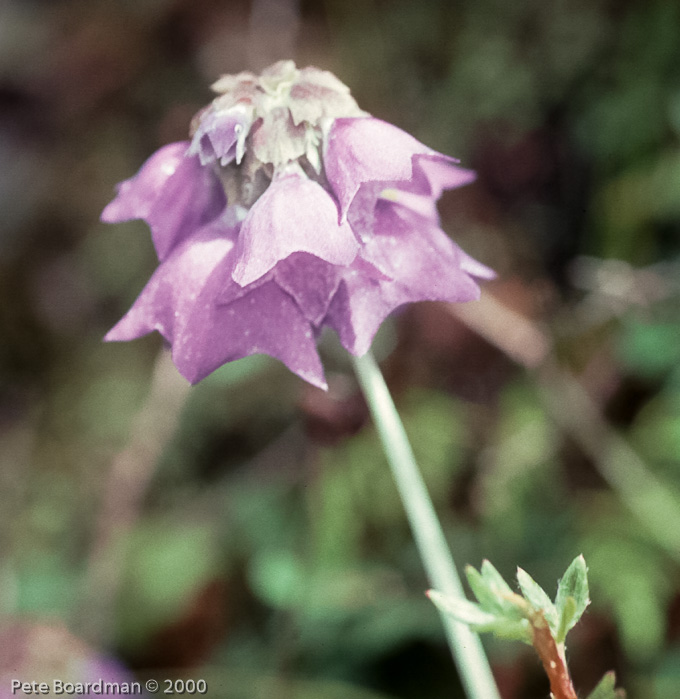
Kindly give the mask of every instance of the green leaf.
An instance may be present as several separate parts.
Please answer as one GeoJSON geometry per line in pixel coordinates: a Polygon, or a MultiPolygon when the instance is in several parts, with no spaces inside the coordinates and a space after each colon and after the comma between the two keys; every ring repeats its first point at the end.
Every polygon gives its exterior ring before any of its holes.
{"type": "Polygon", "coordinates": [[[527,619],[514,620],[500,617],[492,624],[488,624],[484,626],[471,625],[471,629],[479,633],[490,632],[497,637],[504,640],[518,640],[532,646],[532,635],[530,621],[527,619]]]}
{"type": "Polygon", "coordinates": [[[560,622],[555,637],[556,642],[561,643],[564,641],[568,632],[579,619],[575,618],[577,607],[574,597],[566,597],[559,618],[560,622]]]}
{"type": "Polygon", "coordinates": [[[470,588],[484,610],[494,614],[500,614],[516,620],[522,617],[521,613],[513,602],[511,596],[513,595],[512,591],[495,569],[489,562],[485,561],[481,569],[486,571],[486,577],[472,566],[467,566],[465,571],[470,588]],[[493,569],[493,573],[489,573],[489,569],[493,569]]]}
{"type": "Polygon", "coordinates": [[[480,572],[472,566],[468,565],[465,569],[465,572],[468,583],[474,595],[477,599],[482,608],[489,610],[495,609],[497,605],[496,599],[486,582],[482,577],[480,572]]]}
{"type": "Polygon", "coordinates": [[[557,633],[559,624],[559,618],[557,610],[555,606],[545,591],[523,569],[518,567],[517,572],[517,580],[521,590],[525,598],[534,609],[542,611],[545,618],[554,637],[557,633]]]}
{"type": "Polygon", "coordinates": [[[429,598],[441,612],[450,616],[463,623],[477,627],[484,627],[490,625],[494,625],[498,620],[497,616],[484,610],[480,605],[467,600],[446,595],[434,590],[430,590],[427,594],[429,598]]]}
{"type": "Polygon", "coordinates": [[[567,633],[578,621],[590,602],[587,577],[587,568],[584,558],[580,554],[571,564],[565,573],[559,584],[555,604],[559,620],[558,629],[555,639],[557,643],[563,643],[567,633]]]}
{"type": "Polygon", "coordinates": [[[591,694],[586,699],[625,699],[625,691],[622,689],[615,689],[615,674],[613,671],[605,674],[603,678],[598,684],[591,694]]]}
{"type": "Polygon", "coordinates": [[[430,589],[428,596],[441,612],[450,616],[457,620],[470,626],[473,631],[480,633],[492,633],[500,638],[508,640],[520,640],[531,645],[531,631],[529,621],[525,619],[509,618],[502,613],[498,615],[484,610],[481,606],[468,600],[456,598],[430,589]]]}
{"type": "Polygon", "coordinates": [[[493,565],[488,560],[484,560],[482,564],[481,571],[482,576],[493,593],[494,592],[497,596],[510,597],[515,594],[513,591],[493,565]]]}

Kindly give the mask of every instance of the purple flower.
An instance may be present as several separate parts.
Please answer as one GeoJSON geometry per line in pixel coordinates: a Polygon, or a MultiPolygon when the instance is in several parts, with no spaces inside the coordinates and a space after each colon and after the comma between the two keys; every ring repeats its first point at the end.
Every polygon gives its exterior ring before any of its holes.
{"type": "Polygon", "coordinates": [[[403,304],[426,300],[460,302],[478,298],[477,278],[492,278],[493,272],[464,253],[440,228],[436,202],[444,190],[470,183],[474,175],[394,126],[361,112],[346,87],[330,73],[313,68],[298,70],[291,61],[281,61],[257,76],[248,72],[221,78],[213,87],[219,96],[193,120],[191,141],[169,144],[153,155],[135,177],[120,184],[116,198],[104,209],[102,220],[113,223],[141,217],[149,224],[160,264],[132,308],[106,336],[105,340],[131,340],[157,329],[171,346],[174,361],[182,375],[195,384],[224,363],[256,353],[270,354],[313,385],[327,386],[315,342],[324,327],[334,328],[344,346],[356,356],[367,352],[382,320],[403,304]]]}

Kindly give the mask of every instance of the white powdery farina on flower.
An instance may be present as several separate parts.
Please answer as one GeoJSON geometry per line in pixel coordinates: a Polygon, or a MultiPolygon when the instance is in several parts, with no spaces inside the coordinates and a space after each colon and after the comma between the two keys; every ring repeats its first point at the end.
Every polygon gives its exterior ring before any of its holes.
{"type": "Polygon", "coordinates": [[[327,386],[315,342],[324,326],[333,328],[348,351],[358,356],[367,352],[382,321],[400,305],[425,300],[460,302],[476,299],[480,293],[475,278],[493,278],[493,272],[464,253],[440,228],[436,204],[443,191],[472,182],[474,174],[394,126],[361,112],[344,84],[328,72],[313,68],[297,69],[291,61],[281,61],[257,75],[247,72],[221,78],[213,87],[219,96],[193,120],[191,141],[169,144],[152,155],[136,176],[120,184],[116,198],[105,208],[101,218],[109,223],[141,218],[149,224],[160,265],[131,309],[104,339],[131,340],[157,329],[170,344],[175,365],[194,384],[225,363],[256,353],[270,354],[315,386],[327,386]]]}

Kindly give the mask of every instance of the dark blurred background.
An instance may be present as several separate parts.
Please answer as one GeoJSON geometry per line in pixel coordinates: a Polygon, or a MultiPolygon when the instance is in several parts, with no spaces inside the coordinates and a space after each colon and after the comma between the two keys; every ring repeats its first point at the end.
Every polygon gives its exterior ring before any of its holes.
{"type": "MultiPolygon", "coordinates": [[[[388,0],[304,2],[281,0],[2,0],[0,4],[0,673],[3,677],[83,679],[80,663],[107,657],[138,677],[206,678],[210,696],[228,699],[433,699],[462,696],[404,515],[347,362],[329,337],[321,344],[331,389],[324,395],[263,356],[231,363],[190,391],[166,358],[157,335],[127,344],[103,344],[101,338],[128,308],[156,266],[148,229],[140,221],[108,227],[97,220],[118,181],[130,177],[159,145],[186,138],[190,117],[212,98],[208,87],[220,74],[261,68],[281,57],[331,70],[350,87],[361,106],[478,171],[476,184],[442,197],[442,226],[470,253],[499,271],[480,302],[459,308],[421,303],[387,322],[375,344],[460,565],[489,558],[509,580],[519,564],[554,595],[557,579],[578,552],[588,562],[593,605],[568,640],[575,684],[584,695],[612,668],[633,699],[680,697],[680,6],[676,0],[388,0]]],[[[530,647],[485,639],[504,699],[547,697],[547,683],[530,647]]]]}

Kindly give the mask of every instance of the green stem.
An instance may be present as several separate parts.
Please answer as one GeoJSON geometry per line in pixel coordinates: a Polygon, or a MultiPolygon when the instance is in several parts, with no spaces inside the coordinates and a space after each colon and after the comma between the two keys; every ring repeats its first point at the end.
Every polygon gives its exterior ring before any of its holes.
{"type": "MultiPolygon", "coordinates": [[[[372,355],[369,353],[353,360],[356,373],[370,410],[399,491],[431,586],[441,592],[458,598],[465,597],[464,591],[443,532],[415,459],[403,426],[383,377],[372,355]]],[[[465,625],[442,614],[442,619],[455,663],[469,699],[501,699],[479,637],[465,625]]]]}

